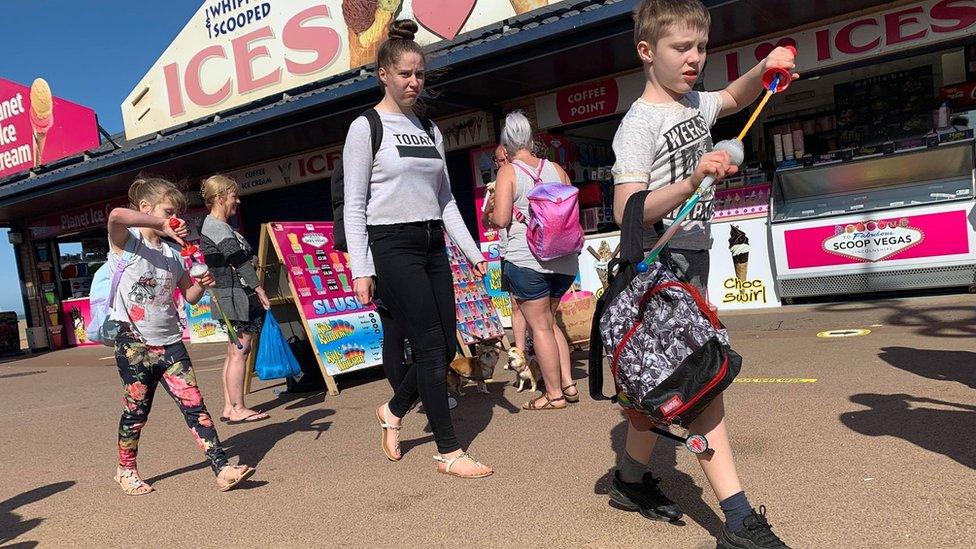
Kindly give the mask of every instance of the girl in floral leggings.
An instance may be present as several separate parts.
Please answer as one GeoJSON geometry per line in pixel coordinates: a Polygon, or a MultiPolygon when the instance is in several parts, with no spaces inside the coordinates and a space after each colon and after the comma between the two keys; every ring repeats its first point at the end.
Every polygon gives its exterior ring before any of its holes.
{"type": "Polygon", "coordinates": [[[189,303],[196,303],[201,299],[206,287],[215,284],[209,273],[194,281],[186,271],[178,251],[161,239],[168,236],[180,243],[187,234],[186,223],[180,220],[175,229],[168,224],[185,207],[185,198],[173,184],[164,179],[140,179],[134,182],[129,191],[131,208],[117,208],[111,212],[108,223],[111,250],[108,261],[113,274],[121,271],[108,320],[120,326],[115,348],[118,367],[124,387],[123,408],[119,429],[119,463],[115,480],[127,495],[142,495],[154,490],[137,473],[136,458],[140,433],[148,418],[156,388],[160,382],[178,405],[191,432],[210,463],[222,491],[229,490],[254,473],[254,469],[245,465],[230,466],[221,446],[211,418],[203,403],[187,351],[182,341],[182,331],[173,295],[177,287],[189,303]]]}

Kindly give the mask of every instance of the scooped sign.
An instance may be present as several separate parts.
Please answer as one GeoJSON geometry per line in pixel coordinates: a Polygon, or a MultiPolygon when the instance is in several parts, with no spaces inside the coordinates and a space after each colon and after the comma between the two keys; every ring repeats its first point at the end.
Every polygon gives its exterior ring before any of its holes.
{"type": "Polygon", "coordinates": [[[883,260],[921,243],[925,237],[923,232],[910,226],[907,218],[903,218],[897,221],[869,221],[865,223],[850,224],[843,227],[836,227],[837,234],[825,240],[823,245],[825,250],[830,253],[870,262],[875,262],[883,260]]]}
{"type": "Polygon", "coordinates": [[[398,18],[413,18],[421,27],[415,39],[424,46],[513,17],[563,0],[206,0],[177,37],[122,104],[123,118],[127,138],[133,139],[282,92],[375,62],[379,47],[385,39],[390,22],[398,18]]]}

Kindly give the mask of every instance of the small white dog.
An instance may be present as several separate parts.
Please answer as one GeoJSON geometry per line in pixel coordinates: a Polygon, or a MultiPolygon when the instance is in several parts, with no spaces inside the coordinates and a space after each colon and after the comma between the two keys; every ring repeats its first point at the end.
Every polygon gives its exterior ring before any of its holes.
{"type": "Polygon", "coordinates": [[[516,373],[516,379],[515,384],[518,388],[518,392],[522,392],[525,388],[526,383],[530,384],[530,387],[533,392],[537,390],[538,381],[541,379],[541,373],[538,362],[534,355],[527,356],[522,350],[516,347],[512,347],[508,352],[509,359],[508,364],[516,373]]]}

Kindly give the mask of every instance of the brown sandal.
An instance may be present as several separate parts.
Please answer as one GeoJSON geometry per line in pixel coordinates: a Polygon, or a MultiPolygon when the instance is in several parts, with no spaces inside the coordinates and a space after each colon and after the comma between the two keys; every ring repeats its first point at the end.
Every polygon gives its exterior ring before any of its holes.
{"type": "Polygon", "coordinates": [[[484,478],[492,475],[494,471],[490,468],[473,459],[466,451],[451,459],[444,458],[443,456],[433,456],[433,459],[438,462],[438,472],[459,478],[466,479],[473,479],[484,478]],[[478,466],[488,470],[480,473],[476,473],[464,475],[452,471],[453,464],[462,459],[468,459],[478,466]],[[442,469],[440,464],[444,464],[447,466],[442,469]]]}
{"type": "Polygon", "coordinates": [[[376,417],[382,430],[381,435],[381,445],[384,453],[390,461],[397,462],[403,458],[400,450],[399,436],[399,432],[402,426],[394,426],[389,424],[385,418],[385,409],[385,404],[376,409],[376,417]],[[390,451],[387,444],[387,434],[392,431],[396,435],[395,454],[390,451]]]}
{"type": "Polygon", "coordinates": [[[154,491],[153,487],[141,479],[137,471],[133,469],[127,469],[120,466],[117,470],[114,480],[121,488],[126,495],[134,496],[147,494],[154,491]]]}
{"type": "Polygon", "coordinates": [[[567,403],[579,403],[580,399],[580,394],[578,389],[576,390],[576,394],[572,395],[567,394],[567,389],[577,387],[577,383],[575,382],[562,388],[562,392],[565,399],[567,403]]]}
{"type": "Polygon", "coordinates": [[[567,397],[559,397],[555,399],[549,399],[548,395],[541,396],[546,400],[545,404],[539,405],[536,404],[539,399],[535,399],[523,404],[521,408],[524,410],[529,410],[533,411],[538,410],[561,410],[566,409],[569,405],[558,406],[554,403],[561,401],[565,402],[567,397]]]}
{"type": "Polygon", "coordinates": [[[231,490],[245,480],[251,477],[257,471],[253,468],[245,465],[230,466],[228,465],[221,469],[216,479],[220,491],[225,492],[231,490]]]}

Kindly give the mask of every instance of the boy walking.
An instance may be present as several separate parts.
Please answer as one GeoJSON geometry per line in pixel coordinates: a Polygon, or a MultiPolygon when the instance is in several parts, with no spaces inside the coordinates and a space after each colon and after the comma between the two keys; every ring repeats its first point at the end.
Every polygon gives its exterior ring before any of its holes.
{"type": "MultiPolygon", "coordinates": [[[[709,13],[699,0],[644,0],[634,13],[636,47],[645,72],[645,90],[625,116],[612,142],[616,160],[613,172],[615,186],[614,214],[620,224],[627,201],[634,192],[651,189],[644,204],[644,226],[670,220],[707,176],[714,176],[717,181],[738,171],[725,151],[713,151],[710,130],[719,117],[736,113],[752,103],[762,91],[761,75],[768,69],[783,68],[791,72],[796,68],[792,52],[782,47],[776,48],[760,64],[718,93],[692,91],[705,62],[710,20],[709,13]]],[[[725,515],[725,525],[718,548],[750,549],[787,547],[772,531],[763,511],[754,511],[740,485],[725,424],[723,399],[720,394],[689,427],[692,432],[704,434],[715,452],[712,456],[702,454],[697,457],[725,515]]],[[[659,480],[646,470],[657,438],[648,419],[631,415],[625,450],[621,457],[609,495],[616,505],[654,520],[675,521],[682,517],[681,509],[658,488],[659,480]]],[[[669,244],[678,274],[704,291],[709,271],[711,200],[706,196],[669,244]]]]}

